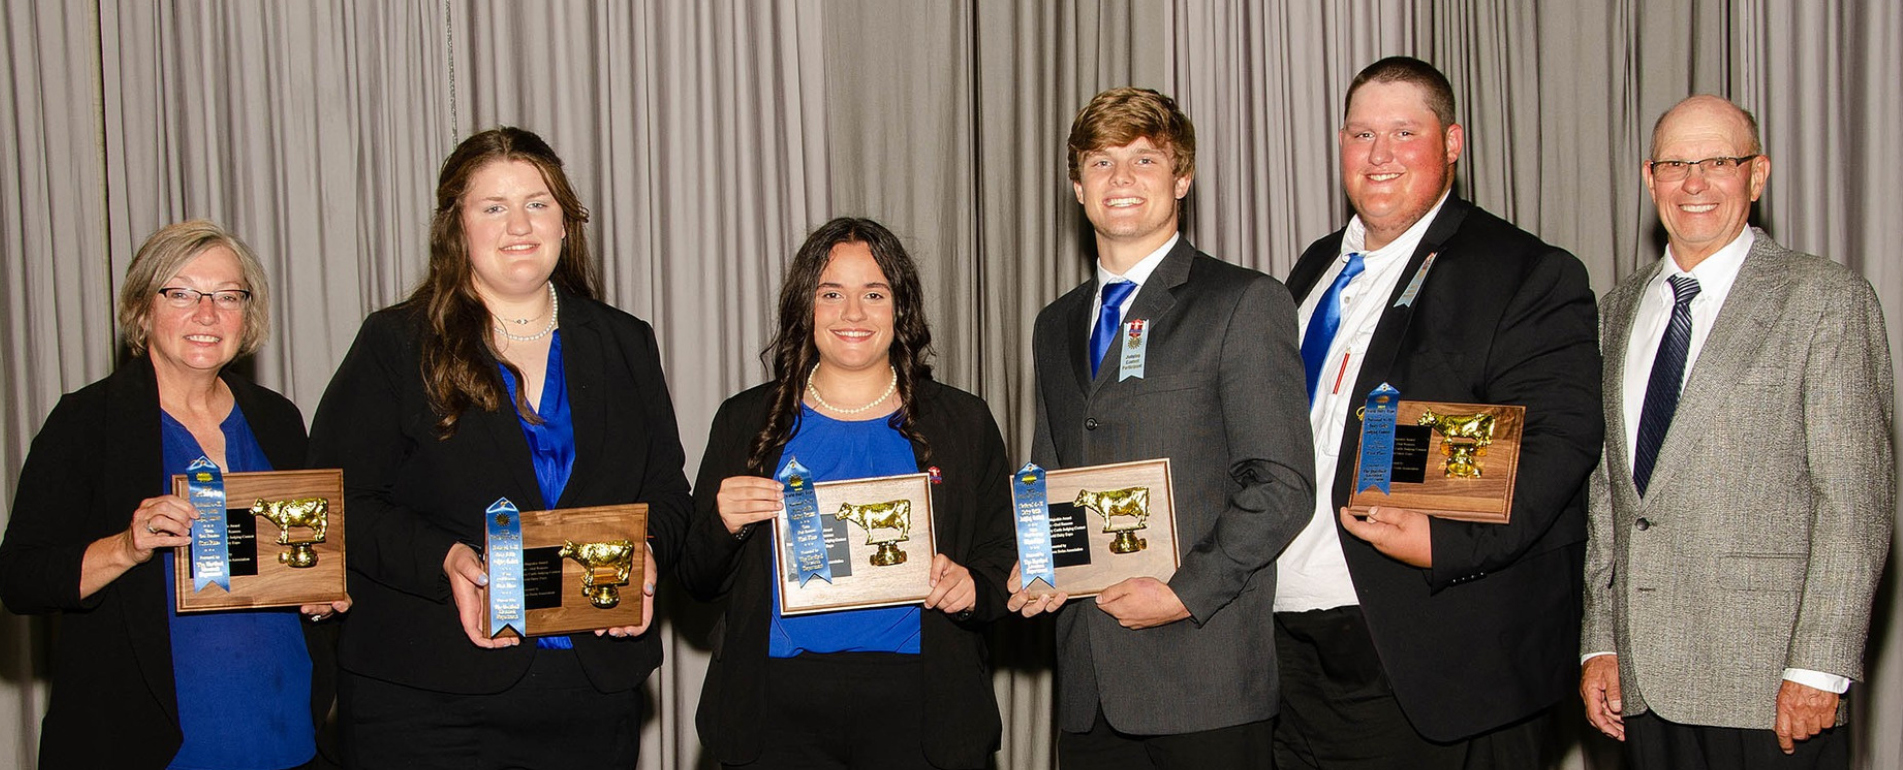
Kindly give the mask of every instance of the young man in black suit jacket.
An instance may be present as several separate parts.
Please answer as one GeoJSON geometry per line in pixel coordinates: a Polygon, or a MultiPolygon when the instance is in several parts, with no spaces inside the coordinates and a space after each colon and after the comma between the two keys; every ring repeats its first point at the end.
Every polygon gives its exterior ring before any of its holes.
{"type": "Polygon", "coordinates": [[[1178,200],[1187,194],[1194,171],[1194,130],[1171,99],[1153,91],[1125,88],[1101,93],[1077,115],[1068,144],[1074,192],[1096,231],[1096,276],[1043,309],[1034,330],[1037,420],[1032,459],[1047,470],[1164,457],[1171,458],[1180,568],[1167,583],[1147,577],[1122,581],[1094,598],[1064,605],[1064,597],[1013,596],[1012,609],[1057,612],[1059,761],[1063,768],[1267,768],[1276,702],[1273,639],[1265,622],[1274,593],[1274,557],[1308,518],[1313,486],[1296,346],[1293,304],[1284,287],[1268,276],[1203,255],[1178,234],[1178,200]],[[1123,365],[1122,341],[1137,327],[1148,339],[1141,367],[1123,365]]]}
{"type": "Polygon", "coordinates": [[[1575,673],[1584,537],[1584,483],[1596,462],[1602,435],[1595,306],[1586,271],[1576,258],[1449,193],[1464,139],[1446,77],[1425,62],[1396,56],[1365,68],[1350,88],[1339,144],[1342,180],[1356,215],[1348,227],[1310,245],[1287,279],[1300,305],[1320,487],[1311,522],[1280,559],[1275,625],[1282,680],[1282,716],[1276,731],[1277,766],[1284,768],[1527,768],[1544,766],[1543,718],[1570,689],[1575,673]],[[1524,405],[1526,422],[1510,524],[1464,523],[1403,509],[1347,509],[1362,429],[1354,411],[1383,382],[1399,390],[1402,399],[1524,405]]]}

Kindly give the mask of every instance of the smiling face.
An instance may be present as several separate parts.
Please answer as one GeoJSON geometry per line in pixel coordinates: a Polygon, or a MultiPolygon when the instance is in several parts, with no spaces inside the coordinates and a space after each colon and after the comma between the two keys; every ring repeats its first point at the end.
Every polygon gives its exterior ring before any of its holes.
{"type": "Polygon", "coordinates": [[[1366,249],[1378,249],[1400,236],[1427,214],[1451,187],[1453,166],[1462,152],[1463,132],[1459,125],[1444,126],[1428,104],[1422,89],[1410,82],[1366,82],[1353,94],[1339,138],[1340,172],[1347,197],[1366,228],[1366,249]]]}
{"type": "Polygon", "coordinates": [[[471,265],[474,289],[486,299],[520,299],[542,292],[560,257],[564,234],[563,213],[537,166],[524,161],[500,160],[485,165],[472,174],[460,201],[463,232],[471,265]]]}
{"type": "MultiPolygon", "coordinates": [[[[214,299],[204,298],[186,308],[175,307],[155,292],[146,321],[146,341],[148,353],[159,376],[163,378],[195,372],[214,374],[237,356],[241,348],[245,315],[243,306],[220,308],[214,299]]],[[[247,289],[240,260],[229,248],[220,245],[211,247],[189,261],[171,278],[161,283],[162,288],[184,288],[206,293],[234,289],[247,289]]]]}
{"type": "Polygon", "coordinates": [[[846,372],[880,368],[887,365],[894,336],[895,308],[888,279],[876,262],[868,244],[861,242],[842,242],[832,247],[828,264],[821,274],[814,298],[814,342],[824,367],[846,372]]]}
{"type": "Polygon", "coordinates": [[[1077,181],[1072,182],[1075,194],[1096,232],[1101,257],[1113,250],[1133,255],[1137,260],[1160,247],[1177,231],[1178,201],[1186,195],[1191,185],[1191,176],[1175,176],[1171,154],[1145,137],[1140,137],[1126,145],[1081,152],[1077,181]]]}
{"type": "MultiPolygon", "coordinates": [[[[1642,174],[1668,236],[1671,254],[1681,268],[1688,270],[1738,237],[1747,224],[1752,204],[1761,196],[1770,171],[1770,159],[1760,156],[1725,174],[1703,167],[1694,168],[1681,180],[1667,182],[1656,179],[1649,163],[1642,167],[1642,174]]],[[[1716,97],[1694,97],[1673,108],[1660,122],[1655,132],[1652,160],[1699,161],[1715,157],[1739,157],[1759,153],[1748,123],[1736,106],[1716,97]]]]}

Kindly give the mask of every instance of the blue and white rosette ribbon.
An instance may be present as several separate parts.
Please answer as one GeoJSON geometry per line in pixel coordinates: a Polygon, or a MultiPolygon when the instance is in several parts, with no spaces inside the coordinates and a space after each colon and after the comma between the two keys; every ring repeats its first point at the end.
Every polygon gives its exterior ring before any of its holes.
{"type": "Polygon", "coordinates": [[[188,501],[195,509],[198,517],[192,524],[191,557],[193,561],[194,591],[202,590],[209,585],[216,584],[227,591],[231,590],[231,575],[226,517],[226,492],[219,467],[206,457],[202,456],[189,465],[186,472],[188,501]]]}
{"type": "Polygon", "coordinates": [[[1028,463],[1013,476],[1012,488],[1016,510],[1017,543],[1020,566],[1021,588],[1028,588],[1033,580],[1041,579],[1051,588],[1056,588],[1055,568],[1052,550],[1045,470],[1033,463],[1028,463]]]}
{"type": "Polygon", "coordinates": [[[1362,415],[1359,471],[1354,488],[1357,494],[1372,488],[1390,495],[1390,487],[1400,392],[1388,384],[1384,383],[1369,394],[1362,415]]]}
{"type": "Polygon", "coordinates": [[[525,591],[523,579],[523,550],[520,513],[515,504],[503,496],[485,510],[486,534],[485,554],[488,576],[489,636],[493,638],[512,625],[520,636],[527,636],[525,591]]]}
{"type": "Polygon", "coordinates": [[[813,481],[809,470],[792,458],[776,476],[783,488],[791,551],[798,583],[803,587],[814,576],[831,584],[833,579],[813,481]]]}

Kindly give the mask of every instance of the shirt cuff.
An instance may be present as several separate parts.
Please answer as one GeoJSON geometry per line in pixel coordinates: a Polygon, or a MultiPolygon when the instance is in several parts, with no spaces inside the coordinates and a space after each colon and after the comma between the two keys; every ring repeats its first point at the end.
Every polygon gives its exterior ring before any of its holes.
{"type": "Polygon", "coordinates": [[[1580,661],[1582,665],[1587,661],[1593,658],[1609,655],[1614,655],[1615,653],[1611,651],[1603,651],[1599,652],[1594,652],[1585,654],[1581,656],[1580,661]]]}
{"type": "Polygon", "coordinates": [[[1795,668],[1786,668],[1783,673],[1782,679],[1840,695],[1846,692],[1850,684],[1850,680],[1846,677],[1817,671],[1795,668]]]}

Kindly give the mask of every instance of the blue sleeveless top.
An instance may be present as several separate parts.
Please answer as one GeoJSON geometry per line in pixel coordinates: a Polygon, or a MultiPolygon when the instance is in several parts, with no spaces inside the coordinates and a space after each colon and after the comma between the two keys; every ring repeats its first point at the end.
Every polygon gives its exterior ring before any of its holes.
{"type": "MultiPolygon", "coordinates": [[[[311,663],[296,609],[244,610],[179,614],[169,579],[164,593],[167,604],[178,709],[183,742],[168,768],[175,770],[274,770],[299,766],[313,758],[316,752],[311,706],[311,663]]],[[[274,470],[236,404],[220,427],[226,439],[226,473],[274,470]]],[[[185,473],[190,463],[205,454],[189,430],[169,414],[161,412],[162,433],[163,493],[172,493],[171,475],[185,473]]],[[[169,549],[163,554],[166,575],[174,574],[175,554],[169,549]]]]}
{"type": "MultiPolygon", "coordinates": [[[[536,411],[543,421],[537,425],[518,415],[520,425],[531,452],[544,510],[555,508],[572,473],[576,449],[572,415],[566,392],[561,333],[557,330],[552,338],[546,368],[544,387],[536,411]]],[[[547,636],[534,639],[539,649],[572,649],[574,642],[567,636],[547,636]]],[[[498,363],[512,405],[517,395],[518,384],[507,368],[498,363]]],[[[534,510],[535,506],[523,505],[524,510],[534,510]]]]}
{"type": "MultiPolygon", "coordinates": [[[[832,481],[918,473],[917,461],[910,443],[885,417],[860,421],[836,420],[802,405],[793,435],[782,454],[780,471],[794,458],[810,470],[814,481],[832,481]]],[[[769,658],[788,658],[804,652],[883,652],[919,654],[920,605],[832,612],[784,618],[778,611],[779,580],[773,580],[772,620],[769,632],[769,658]]]]}

